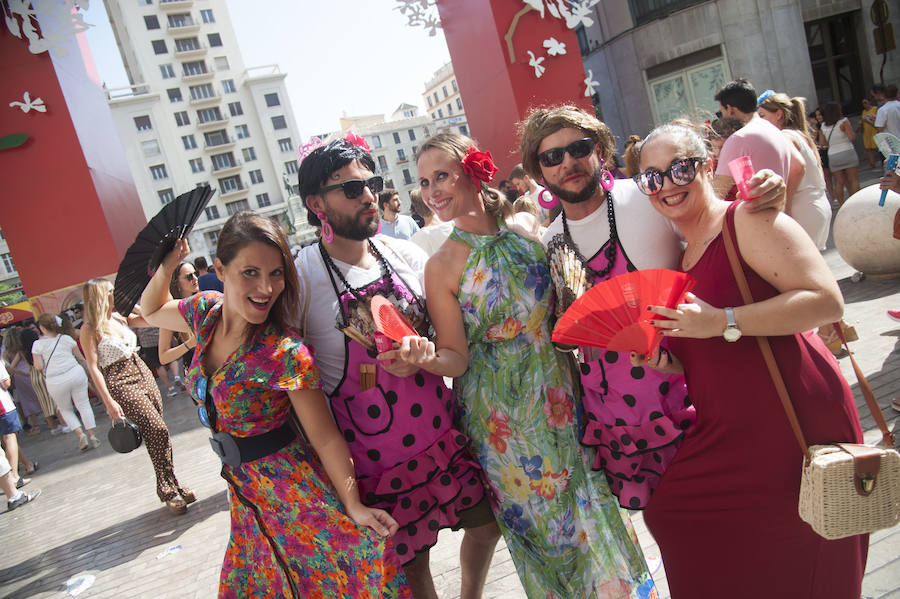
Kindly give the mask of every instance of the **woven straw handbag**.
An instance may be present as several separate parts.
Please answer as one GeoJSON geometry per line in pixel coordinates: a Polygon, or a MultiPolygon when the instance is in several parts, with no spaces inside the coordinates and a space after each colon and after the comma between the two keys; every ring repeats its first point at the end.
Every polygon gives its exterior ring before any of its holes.
{"type": "MultiPolygon", "coordinates": [[[[867,381],[848,347],[839,323],[834,323],[834,328],[847,350],[867,404],[883,435],[881,442],[889,448],[881,448],[849,443],[842,443],[808,446],[797,418],[767,338],[760,336],[756,337],[789,422],[805,457],[802,472],[798,511],[801,519],[808,523],[816,533],[827,539],[836,539],[871,532],[896,525],[900,520],[900,455],[894,448],[895,438],[888,428],[880,408],[867,381]]],[[[748,284],[739,263],[737,246],[726,222],[722,229],[726,252],[743,299],[746,304],[754,302],[748,284]]]]}

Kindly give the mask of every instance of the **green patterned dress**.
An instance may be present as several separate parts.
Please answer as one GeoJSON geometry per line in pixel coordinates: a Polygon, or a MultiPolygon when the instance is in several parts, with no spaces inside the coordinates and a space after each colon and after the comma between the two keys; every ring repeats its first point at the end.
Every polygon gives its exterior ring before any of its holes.
{"type": "Polygon", "coordinates": [[[547,320],[550,279],[542,246],[507,230],[502,224],[499,234],[482,236],[455,229],[450,237],[472,248],[459,287],[459,299],[469,345],[469,369],[454,383],[460,403],[460,427],[471,439],[472,449],[490,480],[494,512],[528,597],[532,599],[648,599],[658,596],[627,513],[620,509],[603,476],[590,470],[590,460],[580,446],[577,421],[581,404],[573,397],[570,371],[550,343],[550,328],[547,320]]]}

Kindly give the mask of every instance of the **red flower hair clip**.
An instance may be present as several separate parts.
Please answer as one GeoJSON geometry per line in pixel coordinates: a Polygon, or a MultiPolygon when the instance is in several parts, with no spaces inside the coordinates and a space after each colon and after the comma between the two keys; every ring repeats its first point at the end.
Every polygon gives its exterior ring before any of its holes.
{"type": "Polygon", "coordinates": [[[461,161],[461,165],[463,169],[472,179],[477,186],[482,182],[487,183],[491,182],[498,170],[494,163],[490,152],[480,152],[473,146],[469,146],[464,157],[461,161]]]}

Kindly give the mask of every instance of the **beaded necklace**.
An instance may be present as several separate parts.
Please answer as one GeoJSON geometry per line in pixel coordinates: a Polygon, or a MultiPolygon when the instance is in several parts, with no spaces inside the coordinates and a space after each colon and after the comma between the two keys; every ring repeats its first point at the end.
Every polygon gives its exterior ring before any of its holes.
{"type": "Polygon", "coordinates": [[[581,253],[571,235],[568,227],[565,210],[562,211],[562,224],[565,244],[570,247],[576,257],[582,264],[586,271],[594,277],[596,283],[607,275],[612,269],[615,263],[617,251],[617,234],[613,204],[610,194],[606,192],[605,201],[607,205],[607,212],[610,235],[608,244],[604,252],[607,262],[606,267],[599,271],[595,270],[589,266],[589,262],[581,253]]]}

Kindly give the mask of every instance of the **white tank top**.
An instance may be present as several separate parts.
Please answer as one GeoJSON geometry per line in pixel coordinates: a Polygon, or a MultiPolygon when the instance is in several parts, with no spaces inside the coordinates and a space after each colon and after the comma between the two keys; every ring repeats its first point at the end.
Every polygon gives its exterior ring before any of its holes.
{"type": "Polygon", "coordinates": [[[99,367],[105,368],[117,361],[122,359],[131,357],[135,352],[137,348],[137,338],[134,332],[124,327],[116,327],[122,336],[115,334],[107,334],[102,336],[97,346],[99,367]]]}

